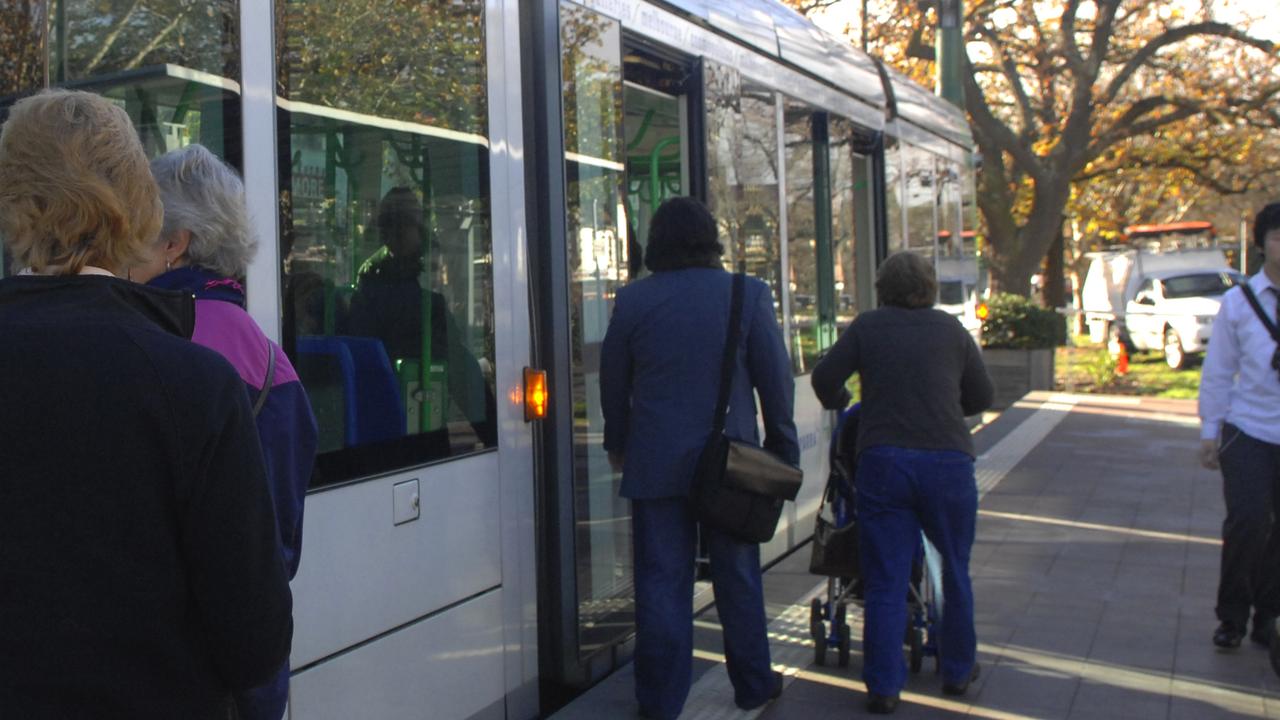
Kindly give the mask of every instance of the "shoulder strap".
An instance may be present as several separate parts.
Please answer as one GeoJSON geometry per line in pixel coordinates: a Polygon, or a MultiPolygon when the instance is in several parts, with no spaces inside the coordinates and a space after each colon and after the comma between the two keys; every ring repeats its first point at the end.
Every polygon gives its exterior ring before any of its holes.
{"type": "Polygon", "coordinates": [[[1255,313],[1277,343],[1280,343],[1280,330],[1272,320],[1266,313],[1253,290],[1247,281],[1241,284],[1242,291],[1253,309],[1255,313]]]}
{"type": "Polygon", "coordinates": [[[721,433],[724,429],[730,391],[735,365],[742,313],[745,276],[740,273],[734,273],[732,280],[731,306],[725,345],[722,357],[719,393],[713,423],[713,433],[721,433]]]}
{"type": "Polygon", "coordinates": [[[252,410],[254,418],[258,416],[264,405],[271,388],[274,383],[274,376],[276,364],[276,350],[268,338],[268,366],[264,383],[256,400],[252,410]]]}

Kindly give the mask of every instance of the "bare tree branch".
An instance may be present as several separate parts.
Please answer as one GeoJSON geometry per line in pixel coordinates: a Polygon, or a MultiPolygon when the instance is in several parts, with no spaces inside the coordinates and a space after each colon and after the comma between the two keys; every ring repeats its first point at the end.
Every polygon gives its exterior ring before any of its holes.
{"type": "MultiPolygon", "coordinates": [[[[1022,116],[1024,134],[1029,134],[1034,132],[1036,125],[1032,105],[1023,85],[1021,75],[1016,64],[1007,52],[1003,43],[996,32],[986,27],[975,28],[976,37],[985,38],[997,60],[1000,71],[1010,85],[1015,97],[1022,116]]],[[[973,68],[973,72],[978,72],[977,68],[973,68]]]]}
{"type": "Polygon", "coordinates": [[[971,119],[971,124],[978,128],[999,148],[1013,157],[1022,170],[1038,180],[1044,176],[1044,170],[1038,158],[1028,143],[1022,141],[1001,121],[991,112],[982,89],[978,84],[973,73],[969,71],[963,73],[965,86],[965,100],[971,119]]]}
{"type": "Polygon", "coordinates": [[[1254,37],[1242,32],[1227,24],[1215,22],[1203,22],[1178,27],[1168,30],[1147,43],[1125,64],[1108,85],[1107,89],[1099,96],[1098,102],[1104,105],[1114,101],[1125,84],[1130,80],[1137,70],[1147,63],[1159,50],[1187,39],[1198,36],[1217,36],[1235,40],[1240,43],[1257,48],[1269,54],[1275,52],[1275,44],[1269,41],[1254,37]]]}

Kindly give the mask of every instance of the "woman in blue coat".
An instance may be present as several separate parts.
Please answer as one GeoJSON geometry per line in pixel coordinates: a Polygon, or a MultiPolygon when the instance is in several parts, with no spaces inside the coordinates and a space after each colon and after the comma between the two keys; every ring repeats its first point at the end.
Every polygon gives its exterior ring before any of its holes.
{"type": "MultiPolygon", "coordinates": [[[[619,290],[602,349],[600,380],[605,427],[604,446],[615,469],[622,472],[621,495],[632,500],[637,630],[635,663],[636,695],[643,717],[676,718],[683,708],[692,680],[692,605],[697,528],[689,498],[695,463],[711,432],[729,315],[732,275],[723,269],[715,220],[705,206],[694,198],[680,197],[664,201],[651,220],[645,264],[654,273],[619,290]]],[[[794,385],[770,290],[762,281],[746,279],[738,352],[725,429],[729,437],[758,443],[756,393],[764,422],[764,447],[796,465],[800,456],[793,416],[794,385]]],[[[771,669],[764,610],[758,545],[740,543],[714,530],[703,528],[736,705],[744,709],[758,708],[781,693],[781,676],[771,669]]]]}

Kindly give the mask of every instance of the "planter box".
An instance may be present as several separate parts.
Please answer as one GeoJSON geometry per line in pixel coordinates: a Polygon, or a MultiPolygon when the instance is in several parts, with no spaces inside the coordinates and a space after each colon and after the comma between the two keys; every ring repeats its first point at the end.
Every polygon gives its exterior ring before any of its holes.
{"type": "Polygon", "coordinates": [[[1053,388],[1054,378],[1054,349],[1000,349],[984,348],[981,353],[995,388],[995,398],[992,409],[1005,409],[1032,390],[1049,390],[1053,388]]]}

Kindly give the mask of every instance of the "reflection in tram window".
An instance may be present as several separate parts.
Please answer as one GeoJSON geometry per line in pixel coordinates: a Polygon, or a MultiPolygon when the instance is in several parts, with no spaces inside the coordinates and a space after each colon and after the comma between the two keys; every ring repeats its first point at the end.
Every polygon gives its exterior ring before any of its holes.
{"type": "Polygon", "coordinates": [[[807,373],[816,362],[822,349],[820,345],[818,257],[814,189],[813,135],[812,128],[814,108],[786,98],[784,109],[785,170],[787,202],[787,221],[791,322],[790,326],[792,367],[795,374],[807,373]]]}
{"type": "Polygon", "coordinates": [[[767,282],[773,292],[778,321],[782,321],[781,242],[779,232],[778,168],[776,98],[772,90],[743,80],[735,69],[707,60],[705,67],[708,191],[708,205],[719,223],[721,241],[725,246],[725,262],[728,269],[744,272],[767,282]]]}
{"type": "Polygon", "coordinates": [[[612,470],[602,444],[603,420],[599,390],[600,349],[618,288],[633,277],[629,226],[635,226],[626,209],[621,30],[619,24],[571,3],[562,3],[560,16],[563,80],[562,88],[566,183],[566,220],[573,411],[573,470],[579,654],[586,656],[617,643],[630,632],[634,622],[631,526],[628,502],[619,496],[620,477],[612,470]]]}
{"type": "Polygon", "coordinates": [[[937,231],[937,196],[938,190],[936,156],[925,149],[904,143],[903,148],[904,186],[904,201],[906,208],[906,249],[926,255],[932,262],[937,231]]]}
{"type": "Polygon", "coordinates": [[[902,151],[903,145],[892,136],[885,135],[885,180],[887,248],[886,257],[896,252],[906,249],[903,200],[903,172],[902,151]]]}
{"type": "Polygon", "coordinates": [[[959,256],[963,254],[963,223],[961,203],[961,176],[959,163],[948,159],[938,158],[937,173],[939,208],[939,254],[943,256],[959,256]]]}
{"type": "Polygon", "coordinates": [[[239,78],[239,3],[233,0],[55,0],[50,3],[50,38],[49,77],[52,84],[99,92],[126,109],[137,128],[145,149],[152,158],[192,143],[201,143],[234,166],[241,169],[239,78]]]}
{"type": "Polygon", "coordinates": [[[833,116],[830,121],[829,138],[829,156],[832,223],[832,257],[835,276],[837,330],[842,331],[851,322],[856,310],[857,286],[857,251],[855,245],[855,185],[853,141],[854,137],[852,123],[845,119],[833,116]]]}
{"type": "Polygon", "coordinates": [[[343,3],[277,0],[280,204],[284,291],[284,341],[311,397],[322,431],[314,487],[476,451],[496,445],[492,270],[482,1],[377,5],[377,23],[364,21],[375,9],[368,0],[343,3]]]}
{"type": "MultiPolygon", "coordinates": [[[[12,102],[45,86],[46,76],[50,84],[99,93],[127,111],[150,158],[193,143],[201,143],[237,168],[241,167],[239,76],[239,3],[234,0],[53,0],[49,2],[0,3],[0,37],[6,50],[0,60],[0,122],[12,102]]],[[[5,259],[0,275],[14,271],[5,259]]]]}

